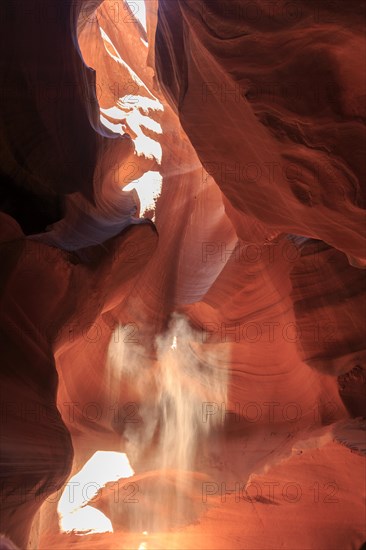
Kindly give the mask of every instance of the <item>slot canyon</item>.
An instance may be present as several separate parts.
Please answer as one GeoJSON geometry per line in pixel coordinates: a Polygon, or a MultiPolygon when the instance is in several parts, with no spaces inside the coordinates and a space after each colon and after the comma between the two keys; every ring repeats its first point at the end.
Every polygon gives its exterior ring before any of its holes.
{"type": "Polygon", "coordinates": [[[1,315],[1,474],[0,549],[175,550],[358,550],[366,548],[365,486],[366,482],[365,223],[366,3],[357,0],[1,0],[1,189],[0,193],[1,315]]]}

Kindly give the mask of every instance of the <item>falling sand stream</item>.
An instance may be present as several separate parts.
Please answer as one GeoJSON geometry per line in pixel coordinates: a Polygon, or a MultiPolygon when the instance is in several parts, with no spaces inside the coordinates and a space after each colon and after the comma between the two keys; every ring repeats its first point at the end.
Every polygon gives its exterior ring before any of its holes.
{"type": "Polygon", "coordinates": [[[200,334],[194,331],[182,316],[174,316],[167,332],[156,340],[157,359],[152,366],[143,364],[143,350],[138,353],[124,342],[111,342],[109,354],[113,368],[117,368],[122,392],[125,381],[141,393],[141,400],[138,405],[139,422],[126,423],[123,435],[128,441],[124,449],[136,473],[136,500],[132,503],[119,503],[111,517],[130,530],[142,532],[161,531],[180,527],[196,521],[202,510],[202,482],[208,478],[197,467],[200,453],[204,450],[210,436],[222,421],[219,415],[208,417],[202,413],[206,403],[226,403],[227,383],[227,372],[224,357],[217,352],[208,354],[200,340],[200,334]]]}

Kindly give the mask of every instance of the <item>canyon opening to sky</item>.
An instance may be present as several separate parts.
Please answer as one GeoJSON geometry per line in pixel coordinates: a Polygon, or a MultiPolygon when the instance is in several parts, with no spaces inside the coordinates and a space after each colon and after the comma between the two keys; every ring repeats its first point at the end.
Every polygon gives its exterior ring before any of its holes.
{"type": "Polygon", "coordinates": [[[365,484],[366,480],[365,226],[366,76],[365,3],[358,0],[3,0],[0,9],[2,32],[0,245],[1,249],[1,442],[0,549],[177,550],[358,550],[366,548],[365,484]]]}

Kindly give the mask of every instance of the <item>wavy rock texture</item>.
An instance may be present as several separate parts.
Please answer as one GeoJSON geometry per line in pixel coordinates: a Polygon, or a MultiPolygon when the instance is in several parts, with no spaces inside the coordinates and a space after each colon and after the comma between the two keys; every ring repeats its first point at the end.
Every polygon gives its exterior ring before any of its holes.
{"type": "Polygon", "coordinates": [[[1,197],[2,306],[1,311],[2,388],[1,529],[0,547],[41,548],[213,548],[359,549],[364,541],[365,418],[364,225],[364,7],[361,2],[264,1],[152,0],[141,2],[77,0],[59,3],[6,1],[3,10],[3,90],[1,144],[1,168],[6,180],[1,197]],[[97,451],[127,453],[134,475],[115,473],[107,463],[85,479],[95,487],[88,496],[76,489],[83,515],[109,519],[114,533],[89,534],[96,521],[61,532],[59,500],[67,481],[72,484],[97,451]],[[125,497],[128,484],[137,492],[137,502],[125,497]],[[146,10],[147,26],[137,18],[146,10]]]}

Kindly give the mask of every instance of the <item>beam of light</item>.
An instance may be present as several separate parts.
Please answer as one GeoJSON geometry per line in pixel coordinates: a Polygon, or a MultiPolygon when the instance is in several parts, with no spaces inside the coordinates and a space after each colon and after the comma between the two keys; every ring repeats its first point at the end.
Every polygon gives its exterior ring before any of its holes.
{"type": "MultiPolygon", "coordinates": [[[[207,353],[203,346],[199,346],[200,335],[182,315],[174,314],[167,330],[156,338],[157,361],[152,364],[143,347],[138,344],[134,346],[128,345],[120,338],[111,337],[108,352],[108,375],[113,382],[112,387],[120,388],[120,381],[128,381],[128,385],[135,388],[135,398],[139,404],[138,413],[141,420],[138,430],[133,423],[125,423],[124,435],[126,442],[126,452],[133,462],[141,464],[148,457],[149,470],[153,473],[151,478],[147,477],[145,499],[138,508],[128,507],[126,517],[130,530],[141,532],[145,530],[155,533],[180,528],[195,521],[202,510],[199,499],[199,484],[196,469],[197,453],[223,421],[221,416],[207,418],[207,423],[203,418],[202,403],[226,403],[228,372],[226,367],[227,347],[207,353]]],[[[113,403],[115,397],[112,393],[110,398],[113,403]]]]}
{"type": "Polygon", "coordinates": [[[109,532],[113,532],[113,528],[110,520],[100,511],[88,504],[107,483],[130,477],[134,474],[126,454],[120,452],[104,451],[97,451],[86,463],[81,470],[70,479],[65,488],[59,501],[57,509],[59,517],[59,521],[60,531],[66,533],[73,532],[80,535],[109,532]]]}

